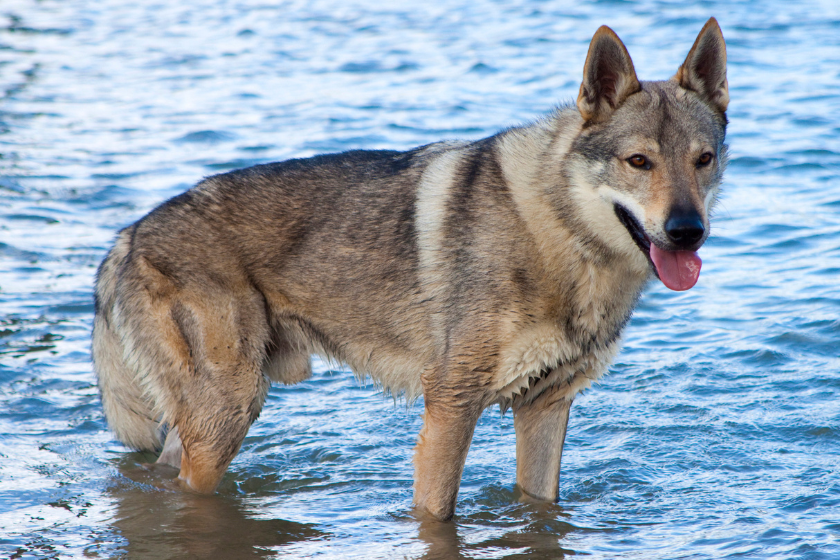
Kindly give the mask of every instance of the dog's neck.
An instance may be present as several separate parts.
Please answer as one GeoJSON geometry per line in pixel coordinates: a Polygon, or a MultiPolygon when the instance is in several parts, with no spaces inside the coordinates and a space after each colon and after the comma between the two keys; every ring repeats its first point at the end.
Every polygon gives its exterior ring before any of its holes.
{"type": "MultiPolygon", "coordinates": [[[[543,287],[565,303],[573,302],[584,317],[591,316],[586,322],[596,332],[600,309],[593,309],[596,304],[614,309],[625,309],[628,317],[651,274],[648,260],[634,247],[630,253],[614,249],[588,230],[586,224],[571,220],[568,215],[586,213],[580,206],[589,203],[570,193],[579,206],[571,208],[557,208],[552,195],[560,190],[570,191],[571,187],[561,168],[544,169],[545,161],[562,161],[582,129],[583,121],[575,107],[567,107],[556,112],[549,118],[522,129],[511,129],[498,136],[496,144],[503,173],[520,217],[537,247],[547,285],[543,287]]],[[[560,314],[567,315],[568,311],[557,310],[560,314]]],[[[624,234],[619,224],[618,232],[624,234]]]]}

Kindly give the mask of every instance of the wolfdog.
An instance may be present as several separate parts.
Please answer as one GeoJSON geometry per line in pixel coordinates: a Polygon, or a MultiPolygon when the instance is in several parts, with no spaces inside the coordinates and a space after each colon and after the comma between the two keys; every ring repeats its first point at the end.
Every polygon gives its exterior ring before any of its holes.
{"type": "Polygon", "coordinates": [[[626,47],[609,27],[600,27],[590,43],[577,102],[562,106],[540,121],[473,142],[439,142],[406,151],[353,151],[256,166],[209,177],[121,231],[97,273],[92,351],[106,418],[119,439],[131,448],[162,451],[157,461],[180,468],[178,484],[201,493],[213,493],[260,411],[271,381],[295,385],[311,376],[310,355],[324,355],[408,399],[424,396],[424,422],[415,452],[414,504],[440,520],[451,519],[469,445],[482,410],[493,404],[512,409],[516,436],[516,482],[524,493],[539,500],[557,500],[563,446],[572,398],[604,373],[619,349],[620,336],[647,282],[656,275],[670,290],[689,290],[697,281],[701,263],[696,251],[708,237],[710,215],[726,163],[725,129],[728,95],[725,42],[714,17],[706,23],[676,75],[667,81],[639,81],[626,47]]]}

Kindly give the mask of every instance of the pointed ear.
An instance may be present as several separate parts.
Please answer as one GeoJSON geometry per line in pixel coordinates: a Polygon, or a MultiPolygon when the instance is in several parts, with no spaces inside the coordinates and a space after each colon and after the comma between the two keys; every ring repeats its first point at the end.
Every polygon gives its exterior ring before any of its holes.
{"type": "Polygon", "coordinates": [[[722,113],[726,111],[729,102],[728,83],[726,75],[726,48],[724,39],[716,18],[710,18],[700,32],[686,59],[674,77],[683,88],[696,92],[705,100],[722,113]]]}
{"type": "Polygon", "coordinates": [[[593,36],[585,63],[583,77],[577,102],[578,109],[585,121],[598,122],[606,120],[625,99],[641,89],[632,61],[626,48],[614,31],[606,26],[601,26],[593,36]]]}

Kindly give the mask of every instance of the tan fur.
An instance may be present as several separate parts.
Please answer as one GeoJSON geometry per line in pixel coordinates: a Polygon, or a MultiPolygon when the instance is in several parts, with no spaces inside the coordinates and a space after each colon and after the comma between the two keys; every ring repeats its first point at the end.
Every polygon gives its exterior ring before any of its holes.
{"type": "Polygon", "coordinates": [[[261,409],[270,383],[298,384],[311,376],[310,355],[343,364],[397,396],[424,397],[424,423],[415,453],[415,504],[441,520],[452,517],[464,463],[478,417],[491,404],[513,409],[517,440],[517,482],[528,496],[555,500],[568,414],[575,395],[603,376],[619,349],[622,332],[653,269],[632,220],[660,250],[678,250],[666,225],[675,211],[696,213],[704,238],[725,163],[725,54],[719,28],[710,20],[675,78],[667,82],[639,82],[627,50],[612,30],[601,28],[592,40],[577,106],[562,107],[544,120],[476,142],[442,142],[406,152],[350,152],[260,166],[211,177],[124,230],[98,271],[92,350],[106,416],[118,439],[137,449],[163,449],[158,462],[179,467],[183,485],[198,492],[213,492],[261,409]],[[653,165],[644,171],[627,163],[636,154],[644,154],[653,165]],[[708,166],[696,163],[706,151],[716,156],[708,166]]]}
{"type": "Polygon", "coordinates": [[[584,69],[584,77],[576,104],[584,120],[596,122],[605,121],[613,111],[631,95],[638,92],[640,87],[631,58],[625,47],[616,34],[608,26],[601,26],[591,41],[584,69]],[[607,60],[610,64],[596,64],[598,60],[607,60]]]}
{"type": "Polygon", "coordinates": [[[556,500],[559,481],[560,466],[566,431],[572,401],[564,387],[553,386],[549,389],[544,391],[531,403],[514,409],[514,423],[517,441],[517,482],[522,490],[532,497],[543,500],[556,500]]]}
{"type": "MultiPolygon", "coordinates": [[[[114,318],[113,314],[97,314],[94,321],[92,344],[92,352],[96,359],[97,370],[109,372],[99,376],[99,384],[106,416],[117,437],[129,446],[140,449],[154,449],[160,444],[160,433],[157,418],[152,410],[153,402],[142,389],[138,369],[124,362],[124,345],[119,336],[120,329],[111,324],[114,318]]],[[[116,277],[115,269],[119,261],[126,257],[128,250],[127,235],[121,235],[110,254],[100,269],[99,280],[97,287],[100,303],[103,308],[115,307],[116,277]]]]}
{"type": "Polygon", "coordinates": [[[706,100],[723,113],[727,110],[729,102],[728,82],[725,71],[726,65],[726,56],[725,43],[722,33],[716,20],[712,17],[703,27],[685,60],[674,77],[682,88],[704,94],[706,100]],[[705,62],[711,60],[715,56],[719,56],[720,60],[715,60],[713,64],[705,62]],[[704,73],[696,71],[703,66],[704,73]],[[709,55],[713,50],[714,56],[709,55]]]}

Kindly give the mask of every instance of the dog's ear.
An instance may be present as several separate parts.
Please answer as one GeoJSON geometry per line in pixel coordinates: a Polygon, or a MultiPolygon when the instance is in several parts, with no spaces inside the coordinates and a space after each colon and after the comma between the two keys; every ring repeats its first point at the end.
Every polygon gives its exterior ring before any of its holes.
{"type": "Polygon", "coordinates": [[[716,19],[712,17],[707,22],[699,34],[685,61],[679,69],[674,78],[683,88],[696,92],[705,100],[722,113],[726,111],[729,102],[728,83],[726,75],[726,45],[720,28],[716,19]]]}
{"type": "Polygon", "coordinates": [[[583,77],[576,105],[585,121],[598,122],[606,120],[619,105],[628,97],[641,89],[632,61],[626,48],[614,31],[606,26],[600,26],[591,41],[584,67],[583,77]]]}

